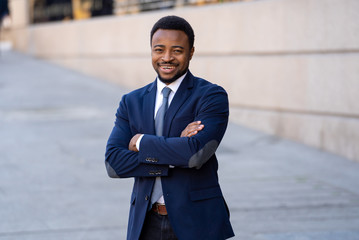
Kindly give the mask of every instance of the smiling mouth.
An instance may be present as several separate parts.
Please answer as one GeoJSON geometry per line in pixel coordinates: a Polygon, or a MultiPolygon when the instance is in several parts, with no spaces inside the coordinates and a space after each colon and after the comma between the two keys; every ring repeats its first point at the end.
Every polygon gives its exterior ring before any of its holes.
{"type": "Polygon", "coordinates": [[[161,68],[167,70],[176,68],[173,66],[160,66],[161,68]]]}
{"type": "Polygon", "coordinates": [[[173,64],[169,64],[171,65],[165,64],[159,64],[159,68],[160,68],[163,74],[169,74],[173,72],[176,68],[179,65],[173,64]]]}
{"type": "Polygon", "coordinates": [[[170,70],[175,68],[179,65],[178,64],[168,63],[160,63],[158,64],[160,68],[167,70],[170,70]]]}

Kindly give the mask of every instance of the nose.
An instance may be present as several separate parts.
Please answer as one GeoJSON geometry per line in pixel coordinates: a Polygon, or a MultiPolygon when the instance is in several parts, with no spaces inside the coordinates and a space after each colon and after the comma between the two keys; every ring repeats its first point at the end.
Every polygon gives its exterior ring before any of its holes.
{"type": "Polygon", "coordinates": [[[162,61],[167,62],[171,61],[172,59],[173,61],[173,55],[172,57],[171,51],[166,51],[163,53],[162,60],[162,61]]]}

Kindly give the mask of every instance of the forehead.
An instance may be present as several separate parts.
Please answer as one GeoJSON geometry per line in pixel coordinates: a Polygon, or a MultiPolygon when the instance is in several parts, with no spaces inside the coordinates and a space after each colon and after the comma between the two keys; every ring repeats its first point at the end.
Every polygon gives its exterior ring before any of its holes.
{"type": "Polygon", "coordinates": [[[187,46],[189,44],[187,35],[183,31],[179,30],[178,30],[158,29],[154,34],[152,40],[152,46],[158,45],[159,44],[163,45],[171,43],[174,43],[183,45],[187,46]]]}

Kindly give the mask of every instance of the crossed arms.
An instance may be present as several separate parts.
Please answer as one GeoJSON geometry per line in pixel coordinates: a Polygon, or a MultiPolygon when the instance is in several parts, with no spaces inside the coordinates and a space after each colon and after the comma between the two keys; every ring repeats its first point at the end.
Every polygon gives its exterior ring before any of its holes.
{"type": "Polygon", "coordinates": [[[136,141],[141,134],[137,132],[130,123],[128,111],[136,107],[134,100],[125,95],[122,99],[116,115],[116,122],[108,141],[106,149],[106,159],[105,161],[108,175],[114,178],[168,176],[169,165],[182,168],[193,168],[200,169],[214,154],[225,132],[228,121],[228,100],[226,92],[221,88],[217,86],[208,90],[196,104],[195,109],[188,109],[188,113],[195,114],[195,121],[188,124],[177,137],[166,137],[144,134],[141,140],[140,147],[140,152],[136,147],[136,141]]]}
{"type": "MultiPolygon", "coordinates": [[[[180,136],[181,137],[191,137],[195,135],[204,128],[204,125],[200,123],[202,122],[200,121],[196,121],[187,125],[187,126],[182,132],[180,136]]],[[[136,134],[135,137],[134,135],[130,141],[128,148],[131,151],[137,152],[139,151],[137,148],[136,144],[138,139],[142,134],[136,134]]]]}

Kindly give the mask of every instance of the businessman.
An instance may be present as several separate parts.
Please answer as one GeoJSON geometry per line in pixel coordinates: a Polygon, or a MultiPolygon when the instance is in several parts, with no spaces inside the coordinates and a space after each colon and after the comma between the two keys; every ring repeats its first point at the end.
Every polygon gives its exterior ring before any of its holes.
{"type": "Polygon", "coordinates": [[[107,142],[105,164],[109,176],[115,178],[135,178],[131,197],[127,236],[128,240],[149,240],[166,239],[195,240],[218,240],[230,238],[234,235],[229,219],[229,212],[218,182],[218,163],[215,153],[226,130],[229,115],[227,94],[223,88],[198,77],[193,76],[189,70],[189,63],[194,53],[194,35],[192,27],[185,19],[175,16],[166,16],[157,21],[151,31],[150,38],[152,65],[157,74],[155,81],[142,88],[138,89],[123,96],[116,114],[115,125],[107,142]]]}

